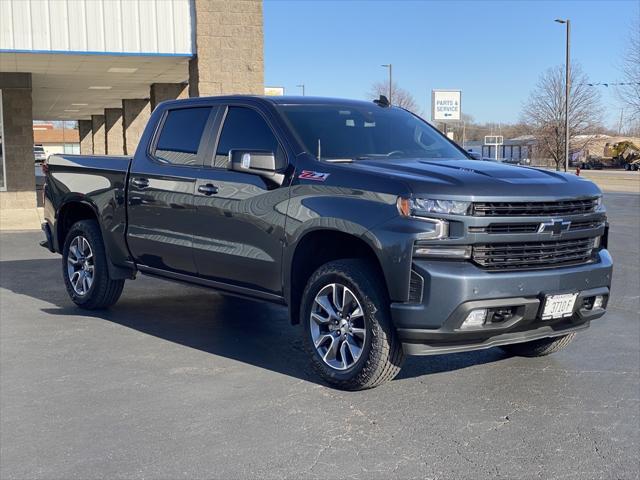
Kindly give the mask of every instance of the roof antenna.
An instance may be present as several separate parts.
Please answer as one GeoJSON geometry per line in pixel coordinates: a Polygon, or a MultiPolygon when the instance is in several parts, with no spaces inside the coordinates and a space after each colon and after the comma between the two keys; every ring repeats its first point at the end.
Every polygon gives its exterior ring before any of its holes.
{"type": "Polygon", "coordinates": [[[319,137],[318,139],[317,157],[317,158],[320,162],[321,158],[321,141],[319,137]]]}
{"type": "Polygon", "coordinates": [[[374,103],[381,107],[389,107],[390,105],[390,103],[388,99],[385,95],[380,95],[378,100],[373,100],[374,103]]]}

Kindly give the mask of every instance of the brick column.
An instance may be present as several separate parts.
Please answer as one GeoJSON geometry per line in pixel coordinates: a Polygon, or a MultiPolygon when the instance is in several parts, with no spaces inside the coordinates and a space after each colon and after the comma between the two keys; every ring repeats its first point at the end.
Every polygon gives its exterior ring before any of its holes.
{"type": "MultiPolygon", "coordinates": [[[[0,191],[0,209],[36,208],[34,155],[33,150],[34,141],[33,134],[32,103],[31,73],[0,73],[0,85],[2,100],[3,130],[3,157],[5,177],[0,179],[0,186],[4,191],[0,191]]],[[[2,167],[0,163],[0,176],[2,176],[2,167]]]]}
{"type": "Polygon", "coordinates": [[[91,155],[93,152],[92,125],[91,120],[78,120],[78,124],[80,145],[80,153],[84,155],[91,155]]]}
{"type": "Polygon", "coordinates": [[[153,83],[150,88],[150,107],[152,112],[158,104],[164,101],[188,97],[188,89],[186,84],[162,83],[153,83]]]}
{"type": "Polygon", "coordinates": [[[93,151],[92,149],[94,155],[104,155],[106,152],[105,123],[105,115],[91,115],[92,129],[92,137],[93,151]]]}
{"type": "Polygon", "coordinates": [[[264,90],[263,23],[262,0],[195,0],[195,35],[197,55],[189,62],[189,96],[194,97],[237,93],[262,95],[264,90]]]}
{"type": "Polygon", "coordinates": [[[106,148],[106,154],[111,155],[124,155],[124,139],[123,120],[122,109],[118,108],[105,108],[105,126],[106,148]]]}
{"type": "Polygon", "coordinates": [[[124,138],[124,153],[127,155],[133,155],[135,151],[151,113],[150,104],[149,99],[123,99],[122,102],[124,138]]]}

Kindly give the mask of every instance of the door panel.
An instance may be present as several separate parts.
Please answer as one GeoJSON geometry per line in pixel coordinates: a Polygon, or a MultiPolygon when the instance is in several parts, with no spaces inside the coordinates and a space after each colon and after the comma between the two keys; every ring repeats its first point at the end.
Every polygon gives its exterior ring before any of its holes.
{"type": "Polygon", "coordinates": [[[288,188],[278,187],[256,175],[210,168],[201,170],[197,183],[194,201],[198,219],[194,226],[194,255],[199,277],[279,294],[282,288],[281,265],[286,207],[288,199],[288,188]]]}
{"type": "Polygon", "coordinates": [[[128,244],[136,262],[154,268],[178,273],[195,275],[197,271],[193,255],[193,230],[196,220],[194,198],[196,180],[203,164],[204,152],[210,143],[214,130],[214,123],[219,111],[217,107],[199,105],[195,107],[180,107],[167,110],[160,121],[157,135],[151,142],[150,152],[136,152],[129,178],[128,203],[128,244]]]}
{"type": "MultiPolygon", "coordinates": [[[[182,175],[171,175],[165,170],[162,174],[147,172],[131,172],[129,186],[129,211],[128,244],[136,262],[155,268],[182,273],[192,274],[196,271],[192,250],[193,244],[191,231],[194,221],[195,208],[193,196],[196,176],[185,176],[183,172],[178,172],[182,175]],[[143,187],[133,182],[145,179],[149,186],[143,187]]],[[[177,167],[162,167],[167,170],[177,167]]]]}

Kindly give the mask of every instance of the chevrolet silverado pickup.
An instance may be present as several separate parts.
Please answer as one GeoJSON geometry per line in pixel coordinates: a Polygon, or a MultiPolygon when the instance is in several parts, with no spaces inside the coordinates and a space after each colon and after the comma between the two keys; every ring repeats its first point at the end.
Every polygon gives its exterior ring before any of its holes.
{"type": "Polygon", "coordinates": [[[354,390],[375,387],[397,375],[406,355],[429,355],[498,347],[513,355],[543,356],[565,347],[577,333],[605,313],[610,292],[612,260],[607,250],[607,221],[600,191],[592,182],[571,174],[476,160],[425,121],[381,98],[373,102],[318,98],[230,96],[169,101],[159,105],[154,111],[133,157],[52,155],[46,165],[44,246],[62,255],[62,276],[71,300],[84,309],[106,308],[117,302],[126,280],[142,274],[209,287],[220,292],[287,305],[291,324],[302,324],[303,340],[313,367],[329,385],[354,390]]]}

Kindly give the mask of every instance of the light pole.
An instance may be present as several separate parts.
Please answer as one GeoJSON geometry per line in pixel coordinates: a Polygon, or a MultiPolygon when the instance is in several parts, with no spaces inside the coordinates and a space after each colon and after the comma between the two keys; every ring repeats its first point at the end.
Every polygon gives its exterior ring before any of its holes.
{"type": "Polygon", "coordinates": [[[297,86],[297,87],[302,89],[302,96],[305,96],[305,84],[300,84],[295,86],[297,86]]]}
{"type": "Polygon", "coordinates": [[[570,147],[569,143],[570,139],[569,124],[569,115],[570,81],[570,19],[563,20],[561,19],[555,19],[555,22],[567,25],[566,26],[566,48],[565,71],[566,75],[565,84],[565,172],[569,171],[569,157],[570,147]]]}
{"type": "Polygon", "coordinates": [[[388,89],[389,93],[388,99],[390,104],[392,104],[392,64],[383,64],[382,67],[387,68],[388,68],[389,74],[389,85],[388,89]]]}

